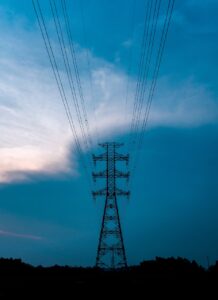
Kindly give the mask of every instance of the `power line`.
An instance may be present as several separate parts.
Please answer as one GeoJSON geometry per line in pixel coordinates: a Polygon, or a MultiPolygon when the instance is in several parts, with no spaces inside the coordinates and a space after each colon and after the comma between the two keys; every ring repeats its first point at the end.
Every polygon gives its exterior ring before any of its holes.
{"type": "Polygon", "coordinates": [[[67,31],[67,35],[70,47],[70,52],[72,59],[75,72],[76,79],[78,88],[79,94],[81,101],[81,105],[87,133],[89,143],[90,143],[91,147],[93,145],[90,132],[90,128],[87,114],[85,106],[85,101],[84,99],[82,87],[79,74],[78,66],[75,51],[72,36],[72,34],[69,21],[69,17],[67,12],[67,8],[65,0],[61,0],[62,7],[63,11],[64,18],[67,31]]]}
{"type": "MultiPolygon", "coordinates": [[[[162,0],[154,0],[156,1],[147,0],[146,5],[146,10],[143,34],[141,48],[141,54],[138,69],[138,76],[136,85],[130,132],[134,149],[136,154],[141,149],[143,140],[144,132],[146,128],[149,114],[157,82],[158,75],[165,45],[173,10],[175,0],[168,0],[168,4],[156,59],[154,62],[154,70],[151,79],[150,87],[148,90],[148,79],[151,72],[151,64],[154,53],[155,42],[161,3],[162,0]],[[148,91],[148,96],[145,97],[145,91],[148,91]]],[[[65,27],[61,23],[55,0],[49,0],[54,23],[63,60],[72,96],[79,125],[87,151],[92,142],[89,123],[83,91],[79,73],[78,65],[75,51],[70,24],[67,6],[65,0],[61,0],[61,4],[65,27]],[[75,76],[75,82],[73,76],[69,56],[71,57],[75,76]],[[64,28],[66,29],[66,36],[68,43],[65,41],[64,28]],[[80,101],[78,101],[77,94],[78,94],[80,101]],[[67,47],[69,43],[69,53],[67,47]]],[[[42,11],[38,0],[32,0],[33,5],[49,59],[54,75],[55,79],[65,110],[70,127],[75,139],[75,146],[82,159],[83,165],[86,171],[86,159],[82,157],[82,151],[81,142],[79,138],[77,130],[75,126],[63,83],[58,67],[50,40],[42,11]]],[[[127,84],[126,105],[128,100],[128,82],[127,84]]],[[[137,164],[137,154],[134,163],[134,171],[137,164]]],[[[134,21],[132,21],[132,31],[134,31],[134,21]]],[[[89,72],[90,66],[88,60],[89,72]]],[[[131,69],[131,61],[129,67],[131,69]]],[[[83,20],[84,23],[84,15],[83,20]]]]}
{"type": "Polygon", "coordinates": [[[69,84],[71,93],[72,95],[75,108],[79,124],[84,141],[87,149],[88,149],[88,143],[81,115],[75,87],[72,74],[67,52],[63,34],[60,22],[56,5],[54,0],[53,1],[53,5],[51,0],[49,0],[51,9],[56,32],[58,37],[58,41],[60,46],[61,52],[63,59],[69,84]]]}
{"type": "Polygon", "coordinates": [[[156,87],[158,74],[159,74],[160,65],[162,60],[164,48],[165,48],[166,40],[169,29],[169,27],[172,16],[175,0],[170,0],[169,3],[168,7],[167,12],[169,11],[169,15],[168,20],[166,17],[164,25],[165,30],[162,34],[161,39],[161,44],[158,50],[158,60],[156,63],[153,79],[152,84],[152,88],[150,89],[149,96],[148,101],[149,99],[149,105],[147,109],[145,116],[144,114],[143,125],[141,131],[140,143],[142,143],[142,140],[147,123],[151,105],[153,99],[154,93],[156,87]],[[171,3],[171,7],[170,5],[171,3]]]}
{"type": "MultiPolygon", "coordinates": [[[[49,59],[55,79],[61,98],[70,127],[71,130],[75,139],[75,146],[74,144],[75,149],[78,153],[81,158],[81,161],[87,176],[87,171],[86,164],[83,157],[82,153],[82,149],[78,138],[77,133],[74,122],[73,121],[70,109],[65,92],[61,78],[59,72],[57,64],[51,44],[48,33],[44,18],[42,12],[40,5],[38,1],[39,0],[32,0],[32,3],[37,20],[40,30],[45,46],[49,59]],[[38,6],[38,11],[37,9],[38,6]]],[[[88,183],[90,183],[89,180],[88,183]]]]}
{"type": "Polygon", "coordinates": [[[142,76],[142,81],[141,88],[139,92],[138,101],[138,105],[136,117],[135,126],[134,128],[136,132],[139,130],[140,121],[142,112],[142,108],[144,100],[145,88],[147,86],[149,73],[151,65],[151,60],[153,52],[154,47],[154,43],[157,29],[157,25],[159,14],[161,2],[161,0],[158,2],[157,0],[155,3],[154,13],[153,14],[152,25],[149,37],[148,48],[146,58],[145,65],[142,76]]]}
{"type": "MultiPolygon", "coordinates": [[[[154,4],[153,13],[152,10],[152,3],[150,2],[151,4],[149,12],[148,24],[145,23],[146,37],[147,35],[147,41],[144,45],[147,49],[143,51],[143,59],[144,65],[141,66],[141,84],[138,88],[138,91],[136,92],[137,98],[135,99],[136,103],[136,106],[134,124],[133,131],[134,129],[134,134],[132,138],[132,144],[133,152],[135,151],[137,154],[137,144],[138,136],[140,133],[140,129],[141,117],[143,109],[143,105],[145,101],[145,88],[148,84],[148,80],[149,74],[151,67],[151,62],[152,56],[154,49],[154,45],[157,28],[158,19],[160,10],[161,2],[161,0],[156,0],[154,4]]],[[[146,108],[148,105],[148,100],[146,103],[146,108]]],[[[133,158],[135,158],[134,155],[133,158]]]]}
{"type": "Polygon", "coordinates": [[[151,2],[149,1],[147,1],[146,6],[146,14],[145,18],[143,35],[141,47],[141,54],[139,63],[138,68],[138,76],[135,93],[133,110],[131,123],[130,128],[130,133],[134,132],[134,128],[136,116],[137,107],[138,103],[138,94],[141,87],[142,73],[142,69],[143,69],[147,43],[149,26],[150,22],[151,12],[151,2]]]}
{"type": "MultiPolygon", "coordinates": [[[[168,3],[167,10],[160,40],[157,57],[153,74],[153,77],[149,92],[147,103],[148,103],[144,115],[141,129],[138,143],[137,147],[137,151],[138,153],[140,149],[141,150],[144,135],[147,124],[152,101],[153,100],[154,92],[156,87],[158,74],[159,74],[160,65],[162,60],[164,48],[166,43],[166,40],[169,29],[169,27],[172,16],[175,0],[169,0],[168,3]]],[[[136,154],[136,159],[133,172],[134,171],[135,171],[140,154],[139,152],[137,156],[136,154]]]]}
{"type": "Polygon", "coordinates": [[[93,82],[91,70],[91,63],[89,51],[87,50],[88,44],[87,33],[85,23],[84,9],[83,0],[81,0],[79,1],[80,5],[80,7],[82,26],[83,33],[84,45],[85,45],[84,50],[86,54],[86,58],[88,70],[88,75],[90,87],[91,95],[91,102],[92,108],[94,115],[93,121],[95,129],[95,133],[97,144],[99,143],[99,133],[98,124],[96,121],[97,116],[96,113],[96,105],[94,105],[95,101],[95,95],[93,87],[93,82]]]}
{"type": "MultiPolygon", "coordinates": [[[[132,45],[130,45],[129,53],[129,57],[128,62],[129,62],[127,72],[128,79],[127,77],[127,83],[125,99],[125,122],[126,124],[127,113],[127,109],[129,97],[129,95],[130,73],[132,68],[133,52],[133,43],[135,28],[135,23],[136,5],[136,1],[132,0],[133,9],[131,10],[132,16],[131,21],[132,19],[131,26],[130,32],[131,30],[130,36],[132,40],[132,45]]],[[[130,42],[131,44],[131,39],[130,42]]]]}

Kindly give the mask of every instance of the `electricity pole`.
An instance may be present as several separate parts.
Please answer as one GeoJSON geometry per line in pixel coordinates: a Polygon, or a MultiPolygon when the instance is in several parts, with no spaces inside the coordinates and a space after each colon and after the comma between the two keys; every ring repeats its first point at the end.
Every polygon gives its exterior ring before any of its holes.
{"type": "Polygon", "coordinates": [[[124,191],[118,188],[116,182],[118,178],[123,178],[127,180],[129,179],[129,172],[124,173],[116,169],[117,162],[126,162],[127,166],[129,159],[129,155],[124,155],[117,153],[116,149],[122,146],[123,144],[113,142],[111,143],[98,144],[105,149],[105,152],[99,155],[92,155],[95,166],[97,162],[106,162],[106,169],[102,171],[92,174],[94,181],[99,178],[103,178],[106,179],[106,187],[97,191],[93,191],[93,197],[100,196],[105,196],[105,203],[100,234],[97,252],[96,263],[97,267],[114,269],[115,268],[122,268],[127,267],[127,262],[123,239],[118,208],[117,201],[117,196],[125,196],[129,197],[130,193],[129,191],[124,191]]]}

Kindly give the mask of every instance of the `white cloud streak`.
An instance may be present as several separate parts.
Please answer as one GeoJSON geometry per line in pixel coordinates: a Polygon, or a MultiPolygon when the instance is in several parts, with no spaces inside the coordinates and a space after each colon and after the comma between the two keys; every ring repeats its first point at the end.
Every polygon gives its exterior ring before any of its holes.
{"type": "MultiPolygon", "coordinates": [[[[52,175],[59,174],[76,174],[76,160],[72,160],[72,152],[74,141],[52,73],[51,68],[47,61],[46,54],[39,34],[34,31],[28,32],[18,26],[17,34],[4,24],[0,24],[2,28],[7,27],[7,35],[3,36],[4,44],[0,49],[0,130],[1,134],[0,143],[0,183],[28,180],[28,173],[40,173],[52,175]]],[[[84,50],[77,47],[78,59],[81,69],[81,77],[92,136],[95,135],[96,122],[100,138],[110,136],[116,133],[127,133],[130,125],[135,84],[135,78],[128,78],[126,74],[111,64],[90,55],[94,96],[94,104],[91,95],[88,77],[83,69],[85,58],[84,50]],[[125,100],[127,81],[129,81],[130,94],[125,116],[125,100]]],[[[217,121],[218,113],[217,104],[206,87],[196,84],[193,80],[189,79],[179,85],[173,87],[169,79],[165,78],[158,81],[158,88],[153,104],[149,121],[149,126],[197,126],[217,121]]],[[[69,87],[65,92],[70,95],[69,87]]],[[[79,132],[78,124],[76,123],[77,131],[79,132]]],[[[76,118],[75,113],[73,113],[74,121],[76,118]]],[[[64,78],[67,74],[61,73],[64,78]]]]}
{"type": "Polygon", "coordinates": [[[11,237],[17,238],[28,239],[37,241],[38,240],[42,240],[43,238],[39,236],[32,235],[20,233],[10,232],[11,231],[0,230],[0,236],[11,237]]]}

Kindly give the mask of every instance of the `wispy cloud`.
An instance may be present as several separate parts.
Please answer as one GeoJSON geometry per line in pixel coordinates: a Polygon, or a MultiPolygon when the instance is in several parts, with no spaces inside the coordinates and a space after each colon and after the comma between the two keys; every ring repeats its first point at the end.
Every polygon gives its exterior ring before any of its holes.
{"type": "Polygon", "coordinates": [[[12,237],[17,238],[27,239],[34,240],[42,240],[43,238],[39,236],[32,235],[20,233],[10,232],[11,231],[0,230],[0,236],[12,237]]]}
{"type": "MultiPolygon", "coordinates": [[[[0,130],[1,134],[0,145],[0,183],[7,183],[17,181],[28,180],[28,173],[40,173],[52,175],[59,174],[76,174],[76,160],[72,160],[74,140],[68,124],[53,76],[39,32],[35,28],[30,32],[17,25],[17,34],[7,24],[2,23],[0,28],[6,28],[6,34],[2,36],[5,44],[1,46],[0,53],[0,130]]],[[[92,97],[87,73],[84,68],[85,54],[84,49],[77,47],[78,60],[80,64],[81,77],[92,136],[95,137],[95,129],[97,124],[99,136],[104,138],[115,133],[124,133],[128,132],[131,120],[135,85],[135,78],[129,78],[123,71],[103,60],[95,57],[89,52],[92,69],[91,73],[93,85],[94,97],[92,97]],[[125,100],[127,81],[129,85],[129,100],[125,109],[125,100]]],[[[217,103],[206,87],[198,84],[193,80],[188,79],[181,84],[172,86],[169,78],[165,78],[158,81],[158,89],[153,103],[149,121],[149,125],[154,126],[166,125],[171,126],[196,126],[217,121],[218,111],[217,103]]],[[[79,138],[82,139],[77,121],[76,123],[79,138]]],[[[66,92],[70,97],[70,91],[66,84],[66,92]]],[[[76,114],[72,108],[73,117],[76,121],[76,114]]],[[[61,75],[64,79],[66,74],[61,70],[61,75]]]]}
{"type": "Polygon", "coordinates": [[[158,81],[158,86],[152,108],[150,118],[150,125],[153,126],[163,125],[177,127],[193,127],[217,123],[218,117],[218,104],[212,92],[210,92],[206,85],[196,83],[193,78],[189,78],[175,85],[172,86],[170,78],[163,78],[158,81]]]}
{"type": "Polygon", "coordinates": [[[131,39],[129,39],[125,41],[122,43],[122,46],[125,48],[130,48],[132,46],[133,42],[133,40],[131,39]]]}
{"type": "Polygon", "coordinates": [[[86,237],[90,235],[90,231],[84,230],[80,228],[78,230],[78,226],[69,226],[58,224],[52,221],[39,219],[36,219],[32,217],[22,216],[12,214],[4,213],[0,213],[1,224],[0,225],[0,237],[8,237],[34,240],[43,242],[44,245],[54,245],[59,243],[62,241],[71,239],[74,240],[80,239],[86,237]]]}

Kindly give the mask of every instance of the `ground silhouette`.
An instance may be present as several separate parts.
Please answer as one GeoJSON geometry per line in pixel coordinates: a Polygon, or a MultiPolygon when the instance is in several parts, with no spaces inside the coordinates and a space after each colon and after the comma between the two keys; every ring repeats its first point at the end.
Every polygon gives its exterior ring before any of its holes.
{"type": "MultiPolygon", "coordinates": [[[[62,266],[44,267],[40,266],[34,267],[21,261],[20,259],[0,259],[0,298],[9,299],[12,295],[21,296],[28,296],[29,300],[34,296],[49,294],[50,296],[59,295],[67,295],[72,294],[76,291],[84,292],[99,291],[103,289],[109,293],[113,291],[121,290],[126,291],[131,289],[147,295],[149,293],[156,294],[160,292],[162,295],[167,292],[176,290],[177,296],[182,293],[189,295],[190,291],[201,294],[206,291],[208,300],[209,298],[208,293],[214,290],[217,294],[218,282],[218,262],[214,265],[206,269],[196,263],[183,258],[164,258],[156,257],[156,260],[144,261],[139,265],[135,266],[131,266],[126,269],[114,270],[102,270],[94,267],[89,268],[62,266]]],[[[63,299],[68,299],[64,296],[63,299]]]]}

